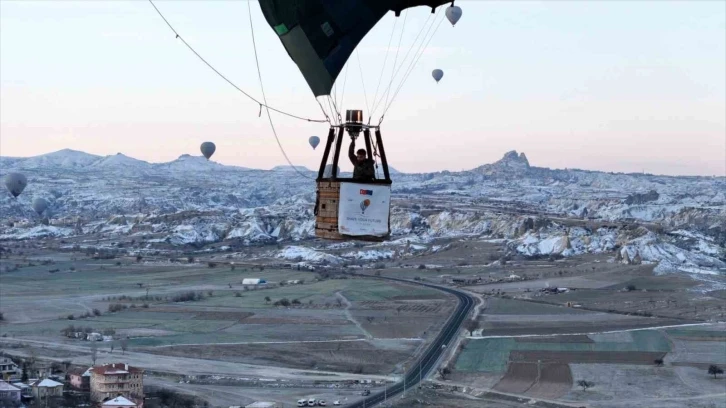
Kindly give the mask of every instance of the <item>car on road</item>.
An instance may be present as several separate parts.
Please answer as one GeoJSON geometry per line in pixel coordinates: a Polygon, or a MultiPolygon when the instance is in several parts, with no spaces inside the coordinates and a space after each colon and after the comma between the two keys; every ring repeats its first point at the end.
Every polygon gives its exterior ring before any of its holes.
{"type": "Polygon", "coordinates": [[[370,390],[367,389],[365,390],[361,393],[362,396],[366,396],[370,395],[370,390]]]}
{"type": "Polygon", "coordinates": [[[338,400],[337,400],[332,403],[334,404],[332,405],[337,406],[341,405],[341,402],[338,400]]]}
{"type": "Polygon", "coordinates": [[[318,401],[318,405],[321,406],[326,406],[326,401],[321,399],[321,400],[318,401]]]}

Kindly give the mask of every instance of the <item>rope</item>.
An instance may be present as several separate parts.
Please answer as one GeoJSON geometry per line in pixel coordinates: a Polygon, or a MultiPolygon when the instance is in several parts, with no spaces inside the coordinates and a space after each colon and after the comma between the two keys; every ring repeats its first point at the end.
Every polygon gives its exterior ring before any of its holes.
{"type": "MultiPolygon", "coordinates": [[[[377,99],[378,93],[380,87],[381,81],[385,68],[389,53],[391,44],[395,31],[396,26],[397,24],[398,18],[395,18],[393,28],[390,36],[389,41],[387,48],[386,54],[379,78],[379,79],[373,99],[374,103],[374,109],[375,107],[375,103],[377,99]]],[[[368,124],[370,124],[370,120],[373,112],[369,112],[369,117],[368,124]]]]}
{"type": "Polygon", "coordinates": [[[360,60],[358,51],[356,48],[356,54],[358,61],[359,69],[364,93],[366,105],[366,109],[370,112],[370,107],[368,103],[367,94],[364,81],[361,63],[360,60]]]}
{"type": "MultiPolygon", "coordinates": [[[[444,19],[441,19],[439,23],[434,31],[431,35],[426,42],[424,46],[419,48],[420,52],[415,58],[409,66],[408,70],[399,86],[384,111],[379,122],[379,126],[381,124],[385,115],[392,105],[396,97],[402,88],[408,78],[413,71],[413,69],[418,62],[426,48],[432,39],[435,35],[444,19]]],[[[433,23],[429,30],[430,31],[433,26],[433,23]]]]}
{"type": "Polygon", "coordinates": [[[219,76],[237,90],[259,105],[276,112],[290,117],[305,121],[322,123],[329,122],[328,120],[313,119],[307,118],[292,114],[283,111],[267,105],[266,103],[264,104],[244,91],[221,73],[208,62],[189,44],[181,36],[173,27],[156,6],[152,0],[148,0],[162,19],[176,36],[176,38],[180,39],[186,47],[190,50],[203,62],[219,76]]]}
{"type": "Polygon", "coordinates": [[[345,89],[347,81],[348,66],[346,64],[344,78],[343,88],[341,92],[341,96],[340,105],[341,107],[345,106],[343,104],[345,93],[345,89]]]}
{"type": "MultiPolygon", "coordinates": [[[[419,37],[424,30],[428,24],[430,20],[432,22],[428,29],[426,33],[422,38],[421,44],[419,44],[418,49],[414,53],[411,61],[408,66],[404,71],[401,82],[396,89],[398,90],[404,82],[408,75],[412,65],[416,60],[416,56],[421,49],[422,45],[426,41],[426,37],[430,31],[433,26],[433,21],[430,14],[429,17],[422,27],[419,33],[406,54],[403,60],[401,65],[396,72],[396,76],[403,67],[411,50],[415,47],[419,37]]],[[[396,95],[396,91],[393,96],[389,102],[388,99],[384,105],[384,113],[381,115],[383,116],[392,102],[396,95]]],[[[441,9],[439,9],[436,14],[437,16],[441,9]]]]}
{"type": "Polygon", "coordinates": [[[293,170],[301,176],[307,179],[313,180],[314,179],[299,171],[295,165],[291,162],[283,148],[279,139],[270,114],[270,108],[268,107],[262,79],[256,47],[256,44],[252,19],[250,1],[248,0],[248,12],[255,58],[260,85],[269,122],[275,138],[280,149],[283,155],[293,170]]]}

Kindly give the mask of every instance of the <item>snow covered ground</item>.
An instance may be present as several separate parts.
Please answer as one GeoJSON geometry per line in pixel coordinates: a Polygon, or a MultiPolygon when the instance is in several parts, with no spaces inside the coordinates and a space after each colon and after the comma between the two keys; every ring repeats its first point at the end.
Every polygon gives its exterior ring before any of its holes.
{"type": "Polygon", "coordinates": [[[586,253],[612,253],[618,262],[659,262],[659,271],[678,271],[700,274],[726,274],[726,177],[674,177],[638,174],[619,174],[578,170],[556,170],[531,166],[525,154],[509,151],[500,161],[467,171],[396,175],[393,186],[394,201],[391,214],[392,242],[360,247],[342,243],[315,243],[318,249],[309,248],[314,232],[315,183],[287,169],[259,170],[223,165],[199,156],[184,155],[169,163],[149,163],[120,154],[102,157],[68,149],[31,158],[0,157],[0,177],[13,170],[28,176],[28,187],[17,200],[4,193],[0,199],[0,240],[22,240],[90,235],[97,237],[133,236],[150,248],[161,245],[198,247],[223,241],[242,245],[283,244],[276,256],[282,259],[310,262],[376,261],[395,258],[398,254],[430,251],[436,239],[475,237],[507,243],[515,251],[526,256],[575,255],[586,253]],[[51,204],[44,215],[51,223],[45,226],[29,205],[35,197],[43,197],[51,204]],[[564,221],[579,220],[577,227],[564,221]]]}

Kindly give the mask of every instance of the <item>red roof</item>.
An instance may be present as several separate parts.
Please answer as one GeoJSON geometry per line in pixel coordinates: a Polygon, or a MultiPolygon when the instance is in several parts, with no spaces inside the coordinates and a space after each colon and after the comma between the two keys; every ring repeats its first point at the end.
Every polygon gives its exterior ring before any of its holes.
{"type": "Polygon", "coordinates": [[[130,366],[124,363],[114,363],[101,366],[94,367],[90,370],[94,373],[105,375],[113,375],[130,374],[139,374],[144,373],[142,369],[130,366]]]}

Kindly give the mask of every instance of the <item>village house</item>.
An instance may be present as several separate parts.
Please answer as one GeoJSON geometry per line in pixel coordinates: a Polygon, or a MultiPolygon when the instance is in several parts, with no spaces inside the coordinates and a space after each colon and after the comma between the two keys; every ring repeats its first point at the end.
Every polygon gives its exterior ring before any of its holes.
{"type": "Polygon", "coordinates": [[[20,370],[17,364],[16,364],[10,359],[3,356],[0,360],[0,374],[2,377],[2,379],[7,379],[12,376],[20,374],[20,370]]]}
{"type": "Polygon", "coordinates": [[[0,400],[21,401],[21,392],[20,388],[14,386],[4,381],[0,381],[0,400]]]}
{"type": "Polygon", "coordinates": [[[43,379],[41,380],[37,380],[31,384],[33,395],[36,399],[44,399],[48,397],[63,397],[63,384],[53,380],[49,379],[43,379]]]}
{"type": "Polygon", "coordinates": [[[130,400],[136,404],[135,408],[142,408],[144,395],[143,388],[143,370],[124,363],[114,363],[90,368],[91,377],[90,381],[91,399],[97,402],[103,402],[117,397],[122,396],[130,400]]]}
{"type": "Polygon", "coordinates": [[[91,373],[90,368],[86,369],[80,368],[69,371],[68,376],[68,381],[72,387],[82,391],[90,391],[90,385],[91,373]]]}

